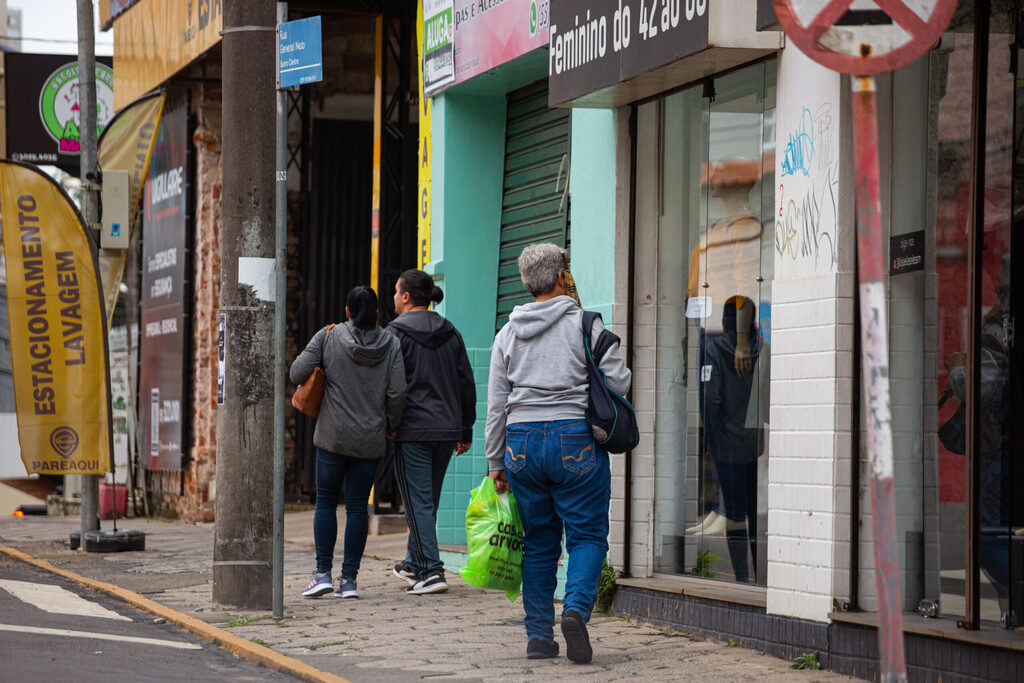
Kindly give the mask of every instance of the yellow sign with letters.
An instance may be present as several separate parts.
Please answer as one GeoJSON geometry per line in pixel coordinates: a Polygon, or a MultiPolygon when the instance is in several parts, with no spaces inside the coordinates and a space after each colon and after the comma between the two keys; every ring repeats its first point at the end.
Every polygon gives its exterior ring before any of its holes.
{"type": "Polygon", "coordinates": [[[11,357],[20,446],[25,469],[31,474],[100,474],[111,471],[111,442],[107,340],[99,278],[90,239],[79,213],[61,188],[36,167],[0,160],[0,222],[6,278],[11,357]]]}
{"type": "Polygon", "coordinates": [[[114,19],[114,80],[115,108],[119,109],[158,86],[220,41],[223,16],[222,0],[141,0],[114,19]]]}
{"type": "MultiPolygon", "coordinates": [[[[140,99],[118,112],[104,130],[98,142],[98,159],[100,168],[107,170],[123,170],[129,172],[130,221],[129,230],[133,233],[141,206],[145,182],[148,176],[157,133],[164,106],[165,94],[159,93],[140,99]]],[[[112,318],[127,258],[127,250],[101,249],[99,255],[99,266],[108,324],[112,318]]]]}
{"type": "Polygon", "coordinates": [[[424,48],[423,27],[423,2],[419,0],[417,10],[417,42],[420,68],[418,69],[419,101],[418,123],[419,129],[418,199],[418,267],[422,269],[431,259],[431,147],[432,143],[431,132],[431,99],[425,96],[424,90],[423,53],[424,48]]]}

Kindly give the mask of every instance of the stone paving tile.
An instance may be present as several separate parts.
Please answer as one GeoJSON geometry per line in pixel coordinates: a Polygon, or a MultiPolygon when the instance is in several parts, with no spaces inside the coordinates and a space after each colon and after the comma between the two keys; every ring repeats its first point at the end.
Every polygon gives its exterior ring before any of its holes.
{"type": "Polygon", "coordinates": [[[407,584],[392,575],[390,561],[375,558],[397,555],[402,546],[393,539],[375,549],[371,537],[359,577],[360,600],[342,600],[329,596],[314,600],[300,597],[312,569],[313,554],[306,541],[286,544],[285,619],[276,623],[267,612],[245,612],[214,605],[211,598],[213,525],[186,525],[148,520],[132,520],[132,527],[146,531],[149,551],[99,557],[71,552],[63,541],[77,520],[43,521],[0,522],[0,542],[17,547],[69,569],[142,592],[168,606],[226,628],[244,638],[260,640],[276,650],[359,683],[402,683],[421,680],[480,681],[745,681],[827,681],[842,678],[827,672],[805,672],[789,669],[789,662],[717,641],[666,631],[604,615],[595,615],[589,626],[595,655],[591,665],[574,665],[564,658],[564,644],[557,626],[555,633],[563,652],[556,660],[526,660],[521,598],[511,603],[502,594],[469,587],[454,573],[449,573],[450,592],[441,595],[413,596],[403,592],[407,584]],[[255,620],[241,626],[241,617],[255,620]]]}

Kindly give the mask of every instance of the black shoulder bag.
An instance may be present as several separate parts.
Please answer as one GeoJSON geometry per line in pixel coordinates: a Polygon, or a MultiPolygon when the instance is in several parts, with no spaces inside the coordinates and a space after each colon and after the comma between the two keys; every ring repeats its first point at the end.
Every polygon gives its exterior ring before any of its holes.
{"type": "Polygon", "coordinates": [[[594,320],[602,317],[597,312],[583,312],[582,330],[589,378],[589,399],[586,418],[591,427],[598,444],[608,452],[621,453],[634,449],[639,444],[639,434],[637,421],[634,409],[627,399],[608,387],[605,374],[599,367],[600,361],[611,347],[619,343],[621,339],[605,328],[591,350],[591,339],[594,320]]]}

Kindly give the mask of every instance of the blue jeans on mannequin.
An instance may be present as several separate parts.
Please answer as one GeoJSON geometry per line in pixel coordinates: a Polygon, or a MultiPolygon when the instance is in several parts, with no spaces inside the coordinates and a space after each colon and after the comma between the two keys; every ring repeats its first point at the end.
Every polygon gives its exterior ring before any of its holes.
{"type": "Polygon", "coordinates": [[[367,503],[380,460],[357,458],[334,453],[317,448],[316,473],[317,492],[314,516],[314,535],[316,550],[317,573],[331,573],[334,551],[337,538],[337,506],[344,485],[346,520],[342,577],[348,579],[356,579],[367,538],[368,528],[367,503]]]}
{"type": "Polygon", "coordinates": [[[589,425],[583,419],[510,424],[506,430],[505,472],[515,497],[524,528],[523,580],[522,589],[527,637],[551,643],[555,621],[553,600],[557,581],[557,563],[561,553],[561,542],[564,528],[568,558],[566,588],[563,610],[574,610],[588,621],[595,602],[602,563],[608,551],[610,488],[609,456],[595,442],[589,425]]]}

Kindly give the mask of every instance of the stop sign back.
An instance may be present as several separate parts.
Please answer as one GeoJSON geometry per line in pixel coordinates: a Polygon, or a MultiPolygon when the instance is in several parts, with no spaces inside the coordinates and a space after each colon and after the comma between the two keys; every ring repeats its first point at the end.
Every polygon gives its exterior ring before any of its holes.
{"type": "Polygon", "coordinates": [[[773,0],[775,10],[783,30],[802,52],[822,65],[839,72],[857,76],[870,76],[895,70],[913,62],[937,42],[949,24],[957,5],[957,0],[773,0]]]}

